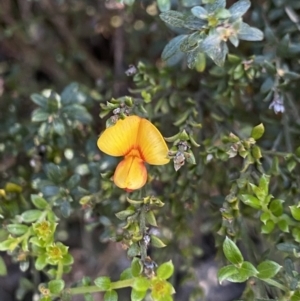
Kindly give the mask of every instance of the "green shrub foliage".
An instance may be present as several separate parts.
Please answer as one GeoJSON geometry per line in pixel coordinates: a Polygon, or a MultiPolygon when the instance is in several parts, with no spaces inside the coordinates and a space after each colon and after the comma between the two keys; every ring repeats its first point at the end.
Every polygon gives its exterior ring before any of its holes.
{"type": "Polygon", "coordinates": [[[25,1],[24,6],[17,2],[4,0],[7,5],[0,14],[1,40],[4,46],[0,48],[0,176],[0,276],[6,276],[10,268],[6,266],[8,256],[19,265],[21,270],[43,275],[43,283],[40,277],[21,280],[17,295],[19,301],[30,291],[40,301],[71,300],[72,296],[82,294],[86,300],[93,300],[93,293],[102,292],[105,301],[123,300],[121,288],[130,288],[130,300],[172,301],[185,283],[193,284],[193,291],[186,300],[205,300],[196,276],[197,264],[205,253],[204,236],[213,237],[213,255],[218,268],[218,282],[246,283],[240,300],[300,300],[298,259],[300,255],[300,170],[299,65],[300,43],[299,18],[300,4],[298,0],[233,1],[217,0],[170,0],[76,1],[72,5],[66,1],[25,1]],[[148,180],[144,188],[131,192],[117,188],[111,180],[119,159],[98,151],[97,140],[100,133],[128,115],[137,115],[151,121],[159,130],[168,144],[170,163],[162,166],[148,166],[148,180]],[[119,275],[102,275],[92,279],[89,275],[73,284],[65,277],[77,263],[67,242],[69,221],[83,225],[84,235],[101,228],[101,235],[92,235],[91,245],[112,241],[115,247],[122,245],[129,262],[126,269],[119,275]],[[178,283],[173,275],[179,272],[186,276],[178,283]],[[107,48],[107,40],[111,42],[111,52],[107,48]]]}

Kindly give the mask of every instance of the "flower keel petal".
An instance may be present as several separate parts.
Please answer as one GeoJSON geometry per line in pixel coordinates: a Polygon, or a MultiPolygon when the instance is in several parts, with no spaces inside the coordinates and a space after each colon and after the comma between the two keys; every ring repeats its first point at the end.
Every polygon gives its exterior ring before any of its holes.
{"type": "Polygon", "coordinates": [[[116,169],[114,176],[114,183],[119,187],[126,190],[130,191],[138,189],[145,185],[147,178],[147,171],[142,159],[134,156],[124,157],[124,160],[119,163],[116,169]]]}

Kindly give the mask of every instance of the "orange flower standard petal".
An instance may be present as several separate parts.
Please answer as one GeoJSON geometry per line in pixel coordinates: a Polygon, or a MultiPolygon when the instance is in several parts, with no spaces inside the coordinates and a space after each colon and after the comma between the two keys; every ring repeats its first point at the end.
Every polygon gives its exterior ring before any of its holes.
{"type": "Polygon", "coordinates": [[[122,120],[118,120],[115,125],[106,129],[99,138],[97,144],[100,150],[109,155],[114,156],[124,156],[124,160],[119,163],[114,174],[114,182],[119,187],[129,191],[138,189],[145,185],[147,178],[147,171],[144,162],[154,165],[161,165],[166,164],[170,161],[167,157],[168,149],[166,144],[162,136],[156,127],[152,123],[145,119],[135,116],[131,116],[122,120]]]}

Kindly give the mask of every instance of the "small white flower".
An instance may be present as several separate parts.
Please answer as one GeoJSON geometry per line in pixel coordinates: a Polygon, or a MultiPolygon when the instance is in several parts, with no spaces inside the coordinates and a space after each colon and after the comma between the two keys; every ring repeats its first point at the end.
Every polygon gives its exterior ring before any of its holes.
{"type": "Polygon", "coordinates": [[[273,100],[269,106],[269,109],[271,109],[273,108],[275,114],[282,113],[286,112],[285,111],[285,108],[283,99],[280,95],[276,93],[273,100]]]}

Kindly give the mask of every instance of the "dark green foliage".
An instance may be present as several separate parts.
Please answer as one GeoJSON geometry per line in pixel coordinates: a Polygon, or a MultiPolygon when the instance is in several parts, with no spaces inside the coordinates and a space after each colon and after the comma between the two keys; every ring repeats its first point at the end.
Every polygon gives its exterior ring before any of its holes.
{"type": "MultiPolygon", "coordinates": [[[[22,271],[31,268],[35,276],[41,271],[47,278],[44,283],[39,283],[39,277],[21,280],[17,296],[21,301],[28,291],[38,293],[42,301],[70,300],[73,295],[82,294],[86,300],[93,300],[93,292],[104,292],[104,300],[123,300],[119,288],[130,287],[131,300],[140,301],[148,295],[154,300],[172,300],[186,283],[195,283],[190,299],[199,292],[196,261],[214,254],[219,267],[218,281],[247,282],[241,300],[291,300],[300,300],[298,261],[300,254],[300,168],[299,65],[300,43],[298,14],[300,9],[299,0],[233,1],[218,0],[94,1],[79,1],[73,6],[64,1],[28,1],[24,4],[3,0],[7,4],[0,13],[0,26],[2,30],[0,56],[0,250],[19,264],[22,271]],[[171,163],[163,166],[148,166],[148,182],[141,190],[129,193],[117,188],[111,179],[119,159],[101,153],[97,147],[97,138],[102,131],[128,115],[137,115],[149,119],[161,132],[168,144],[171,163]],[[109,241],[116,246],[120,243],[131,263],[120,275],[98,275],[75,283],[61,278],[76,265],[66,239],[72,231],[67,222],[81,226],[82,235],[87,237],[90,246],[96,247],[96,259],[109,241]],[[213,238],[214,247],[205,245],[204,235],[213,238]],[[172,275],[178,272],[186,276],[177,283],[172,275]],[[125,74],[123,67],[134,63],[125,74]]],[[[0,257],[0,275],[7,275],[6,257],[0,257]]]]}

